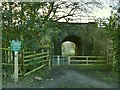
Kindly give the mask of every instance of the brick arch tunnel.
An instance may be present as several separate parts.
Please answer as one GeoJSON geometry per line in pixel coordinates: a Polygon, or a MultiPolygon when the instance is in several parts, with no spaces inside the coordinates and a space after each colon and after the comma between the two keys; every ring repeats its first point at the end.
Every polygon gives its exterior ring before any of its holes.
{"type": "MultiPolygon", "coordinates": [[[[66,42],[67,41],[73,42],[76,46],[75,51],[75,55],[78,56],[82,55],[82,41],[80,37],[74,35],[70,35],[66,37],[65,37],[62,42],[61,45],[62,48],[62,43],[66,42]]],[[[60,55],[62,53],[61,49],[60,51],[60,55]]]]}
{"type": "MultiPolygon", "coordinates": [[[[78,26],[77,28],[74,28],[74,24],[72,22],[71,24],[69,23],[61,23],[59,27],[60,31],[61,32],[58,32],[55,36],[54,38],[54,35],[51,39],[52,43],[51,45],[52,49],[51,48],[52,55],[62,55],[62,48],[61,50],[62,43],[66,42],[64,41],[69,41],[73,42],[76,46],[76,51],[75,49],[76,55],[82,56],[80,55],[85,56],[96,55],[96,52],[94,51],[96,51],[94,47],[96,47],[96,45],[94,43],[94,39],[96,36],[93,38],[93,36],[90,36],[89,38],[88,31],[92,32],[90,30],[96,29],[97,30],[96,24],[94,23],[87,23],[81,24],[83,23],[77,24],[75,22],[75,25],[79,25],[78,26]],[[87,36],[88,34],[88,38],[87,36]]],[[[99,54],[99,53],[97,54],[98,56],[99,54]]]]}
{"type": "Polygon", "coordinates": [[[83,51],[82,48],[83,48],[82,41],[81,37],[78,36],[73,34],[71,35],[70,33],[69,35],[65,35],[62,39],[62,37],[55,42],[54,43],[54,55],[62,55],[62,49],[61,48],[63,43],[67,41],[73,42],[76,46],[75,53],[76,56],[79,56],[77,55],[81,56],[83,51]]]}

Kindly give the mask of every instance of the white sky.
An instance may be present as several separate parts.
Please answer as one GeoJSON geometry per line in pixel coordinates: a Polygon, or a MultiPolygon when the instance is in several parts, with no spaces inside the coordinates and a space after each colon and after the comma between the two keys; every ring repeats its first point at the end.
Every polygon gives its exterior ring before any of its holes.
{"type": "Polygon", "coordinates": [[[100,18],[98,17],[103,18],[105,17],[105,18],[110,16],[111,9],[107,8],[105,9],[96,11],[95,13],[94,11],[94,16],[95,14],[96,18],[100,18]]]}
{"type": "MultiPolygon", "coordinates": [[[[118,7],[116,3],[118,3],[119,0],[103,0],[104,6],[106,6],[102,9],[98,9],[94,11],[95,16],[98,18],[100,17],[101,18],[105,18],[110,16],[112,8],[110,8],[110,4],[112,7],[114,5],[118,7]],[[109,2],[113,1],[112,2],[112,3],[109,2]]],[[[116,10],[113,11],[116,12],[116,10]]]]}
{"type": "MultiPolygon", "coordinates": [[[[120,2],[118,1],[120,0],[99,0],[97,1],[101,1],[104,5],[103,9],[95,9],[93,13],[89,15],[94,16],[96,16],[96,18],[108,18],[110,16],[112,8],[110,8],[110,4],[112,6],[118,5],[116,3],[120,2]]],[[[82,0],[59,0],[62,1],[71,1],[75,2],[78,1],[78,2],[82,0]]],[[[94,0],[83,0],[84,2],[87,1],[96,1],[94,0]]],[[[116,11],[115,10],[115,12],[116,12],[116,11]]]]}

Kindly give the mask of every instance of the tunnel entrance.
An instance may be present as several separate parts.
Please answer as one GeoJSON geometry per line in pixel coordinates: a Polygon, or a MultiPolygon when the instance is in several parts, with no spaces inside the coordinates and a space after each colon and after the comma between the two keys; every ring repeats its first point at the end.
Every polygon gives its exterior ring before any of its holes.
{"type": "Polygon", "coordinates": [[[63,42],[61,47],[62,51],[62,56],[75,56],[76,45],[72,42],[70,41],[66,41],[64,42],[63,42]]]}
{"type": "Polygon", "coordinates": [[[67,49],[68,48],[70,49],[67,51],[65,51],[69,54],[78,56],[82,55],[82,42],[80,37],[72,35],[65,37],[61,44],[62,49],[61,50],[61,54],[65,53],[63,51],[64,48],[65,50],[65,46],[63,49],[63,46],[67,45],[67,49]],[[70,50],[71,50],[71,51],[70,52],[70,50]]]}

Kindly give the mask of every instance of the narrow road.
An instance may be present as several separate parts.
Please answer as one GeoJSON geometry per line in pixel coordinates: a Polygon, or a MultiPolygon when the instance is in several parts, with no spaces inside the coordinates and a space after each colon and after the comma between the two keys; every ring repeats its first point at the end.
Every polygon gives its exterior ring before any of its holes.
{"type": "MultiPolygon", "coordinates": [[[[39,74],[35,74],[35,75],[31,77],[29,76],[23,80],[21,81],[16,85],[14,85],[14,84],[10,82],[5,85],[3,85],[5,89],[6,87],[9,88],[117,88],[118,86],[116,81],[112,80],[103,80],[103,78],[105,78],[110,75],[110,72],[105,71],[107,72],[104,73],[103,71],[103,74],[99,74],[102,76],[96,75],[96,71],[92,71],[88,70],[87,71],[83,70],[65,69],[61,69],[55,68],[56,69],[52,69],[48,75],[46,76],[48,77],[46,77],[41,80],[35,80],[33,79],[35,76],[40,77],[42,76],[39,74]]],[[[41,72],[40,70],[37,72],[41,72]]]]}
{"type": "Polygon", "coordinates": [[[61,72],[62,74],[58,76],[52,77],[49,81],[45,81],[42,85],[39,86],[42,88],[114,88],[118,86],[114,83],[108,83],[98,80],[95,76],[94,78],[82,73],[77,72],[73,70],[61,70],[61,72]]]}

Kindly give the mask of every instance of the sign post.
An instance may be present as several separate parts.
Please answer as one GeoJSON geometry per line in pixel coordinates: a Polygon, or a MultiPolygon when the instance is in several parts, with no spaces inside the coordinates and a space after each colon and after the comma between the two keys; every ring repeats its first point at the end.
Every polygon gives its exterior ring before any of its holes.
{"type": "Polygon", "coordinates": [[[15,55],[14,68],[14,82],[17,83],[18,81],[18,51],[15,51],[14,55],[15,55]]]}
{"type": "Polygon", "coordinates": [[[11,43],[11,51],[14,51],[14,82],[17,83],[18,81],[18,53],[21,49],[21,42],[19,41],[12,40],[11,43]]]}

